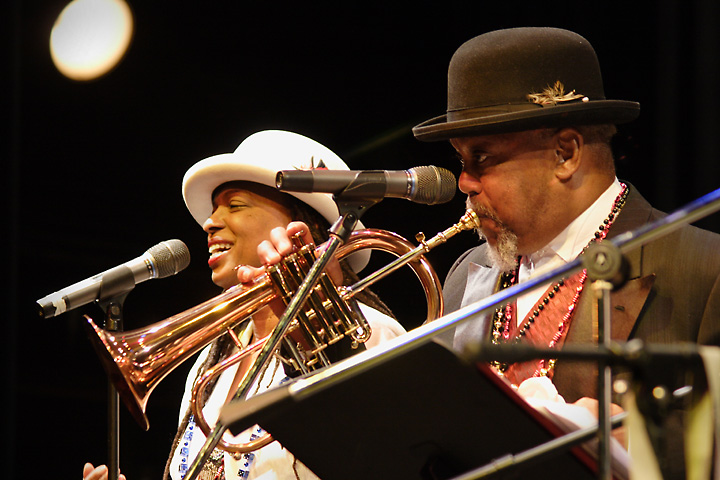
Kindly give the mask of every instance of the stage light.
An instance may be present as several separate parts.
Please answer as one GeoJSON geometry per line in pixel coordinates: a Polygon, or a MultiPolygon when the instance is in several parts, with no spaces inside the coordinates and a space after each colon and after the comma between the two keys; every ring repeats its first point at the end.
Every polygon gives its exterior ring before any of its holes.
{"type": "Polygon", "coordinates": [[[130,8],[123,0],[73,0],[61,12],[52,29],[50,40],[50,51],[53,62],[62,74],[74,80],[85,81],[100,77],[114,68],[124,55],[130,43],[133,31],[133,20],[130,8]]]}

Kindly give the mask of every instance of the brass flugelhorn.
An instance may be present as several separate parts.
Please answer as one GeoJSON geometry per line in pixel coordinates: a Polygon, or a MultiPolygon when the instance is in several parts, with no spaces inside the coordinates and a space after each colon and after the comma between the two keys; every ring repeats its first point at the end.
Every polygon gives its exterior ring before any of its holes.
{"type": "MultiPolygon", "coordinates": [[[[232,287],[217,296],[183,312],[148,326],[124,332],[114,332],[101,329],[87,316],[91,341],[125,405],[139,424],[147,430],[149,426],[146,409],[149,396],[160,381],[179,365],[223,334],[228,333],[241,350],[232,363],[222,362],[225,369],[263,345],[259,342],[243,349],[234,330],[251,319],[251,315],[277,298],[290,295],[294,284],[301,283],[299,277],[315,255],[310,247],[306,245],[250,284],[232,287]]],[[[352,296],[406,264],[412,269],[422,284],[426,296],[429,321],[443,315],[441,283],[423,254],[459,232],[476,228],[479,222],[473,211],[467,211],[459,222],[427,241],[418,233],[419,245],[415,247],[401,236],[384,230],[370,229],[353,232],[347,242],[338,249],[337,258],[341,260],[354,252],[367,248],[388,252],[398,257],[395,261],[349,287],[335,287],[327,276],[323,277],[308,303],[308,308],[293,321],[294,327],[286,335],[283,346],[288,348],[286,361],[304,373],[329,364],[322,351],[329,345],[347,336],[355,342],[364,342],[370,335],[369,325],[354,304],[352,296]]]]}

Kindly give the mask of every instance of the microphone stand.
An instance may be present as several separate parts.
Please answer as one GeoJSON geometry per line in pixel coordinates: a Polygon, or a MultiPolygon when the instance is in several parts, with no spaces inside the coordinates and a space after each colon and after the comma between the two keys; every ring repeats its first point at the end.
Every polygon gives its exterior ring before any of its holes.
{"type": "MultiPolygon", "coordinates": [[[[607,350],[611,347],[611,291],[625,283],[629,265],[617,246],[611,243],[593,243],[585,253],[583,260],[588,276],[593,281],[592,288],[596,308],[594,312],[598,338],[597,343],[599,348],[607,350]]],[[[612,402],[611,380],[612,376],[612,370],[607,357],[600,357],[598,361],[598,420],[599,464],[598,479],[603,480],[608,480],[612,479],[610,444],[612,429],[610,415],[610,406],[612,402]]]]}
{"type": "MultiPolygon", "coordinates": [[[[105,311],[105,319],[104,328],[109,331],[118,332],[123,331],[123,305],[126,298],[135,285],[134,277],[132,271],[128,267],[111,270],[102,276],[99,295],[96,303],[105,311]]],[[[108,451],[108,480],[118,480],[120,467],[119,466],[119,418],[120,406],[119,395],[113,381],[109,379],[107,396],[108,406],[107,431],[108,451]]]]}

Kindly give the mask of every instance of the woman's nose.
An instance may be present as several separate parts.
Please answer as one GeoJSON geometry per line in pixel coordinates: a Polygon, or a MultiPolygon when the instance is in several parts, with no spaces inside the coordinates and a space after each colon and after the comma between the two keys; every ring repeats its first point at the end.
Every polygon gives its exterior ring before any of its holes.
{"type": "Polygon", "coordinates": [[[214,211],[211,215],[203,224],[202,228],[206,233],[211,234],[215,232],[224,228],[224,223],[222,219],[222,213],[220,207],[214,211]]]}

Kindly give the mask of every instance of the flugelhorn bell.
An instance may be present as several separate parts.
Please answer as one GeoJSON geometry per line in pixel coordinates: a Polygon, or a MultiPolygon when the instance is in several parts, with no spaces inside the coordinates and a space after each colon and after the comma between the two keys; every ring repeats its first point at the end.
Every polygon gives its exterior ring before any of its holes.
{"type": "Polygon", "coordinates": [[[91,341],[101,359],[102,364],[115,386],[121,398],[135,419],[146,431],[150,426],[145,412],[149,395],[161,380],[181,363],[198,352],[216,338],[249,319],[251,314],[269,303],[275,296],[269,279],[262,276],[259,281],[249,287],[242,285],[230,288],[221,294],[179,314],[146,327],[124,332],[114,332],[101,329],[87,316],[91,341]]]}

